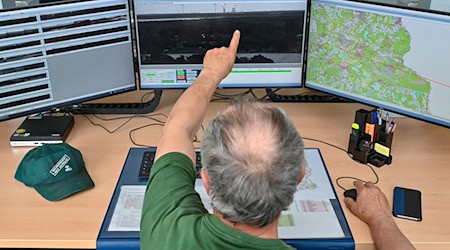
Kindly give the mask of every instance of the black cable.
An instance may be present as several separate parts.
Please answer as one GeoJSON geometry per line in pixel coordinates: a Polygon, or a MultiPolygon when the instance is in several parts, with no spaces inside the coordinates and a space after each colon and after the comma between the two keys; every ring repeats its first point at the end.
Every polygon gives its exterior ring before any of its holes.
{"type": "Polygon", "coordinates": [[[193,143],[201,143],[201,141],[199,141],[197,135],[194,135],[193,143]]]}
{"type": "Polygon", "coordinates": [[[134,145],[139,146],[145,147],[149,147],[151,146],[140,144],[135,142],[132,136],[133,132],[134,132],[143,128],[153,126],[164,126],[165,122],[157,119],[151,116],[162,116],[166,118],[168,116],[162,113],[156,113],[158,114],[148,115],[141,115],[123,116],[119,117],[107,118],[101,117],[95,114],[93,114],[93,116],[101,120],[106,121],[111,121],[116,120],[127,119],[126,121],[113,130],[110,130],[101,124],[95,122],[88,116],[84,114],[82,114],[92,125],[101,127],[102,128],[109,133],[112,134],[119,130],[119,129],[123,127],[134,118],[145,118],[150,119],[157,122],[157,123],[148,124],[134,129],[130,130],[129,135],[130,140],[134,145]]]}
{"type": "Polygon", "coordinates": [[[93,114],[93,116],[103,121],[111,121],[116,120],[127,119],[131,117],[136,118],[145,118],[153,120],[157,122],[164,123],[166,122],[158,119],[154,118],[154,116],[162,116],[166,118],[167,120],[168,116],[162,113],[156,113],[158,114],[144,115],[139,115],[125,116],[109,118],[105,118],[95,114],[93,114]]]}
{"type": "Polygon", "coordinates": [[[259,99],[253,91],[252,87],[251,89],[250,87],[249,92],[254,98],[259,100],[259,99]]]}
{"type": "MultiPolygon", "coordinates": [[[[346,152],[347,155],[354,161],[360,164],[367,166],[371,169],[374,174],[376,178],[376,181],[372,183],[377,184],[379,181],[379,177],[373,167],[367,163],[362,163],[353,159],[351,155],[344,149],[340,147],[321,140],[311,138],[303,137],[304,140],[308,140],[317,142],[322,143],[340,150],[346,152]]],[[[350,176],[342,176],[337,178],[336,179],[336,183],[339,187],[345,191],[348,190],[343,187],[343,186],[339,184],[339,180],[343,179],[347,179],[356,180],[366,183],[367,181],[354,177],[350,176]]]]}
{"type": "Polygon", "coordinates": [[[145,103],[145,101],[144,101],[146,97],[150,95],[150,94],[154,94],[154,91],[149,91],[151,92],[148,92],[141,96],[141,103],[145,103]]]}
{"type": "MultiPolygon", "coordinates": [[[[268,97],[268,94],[267,94],[260,98],[256,96],[256,95],[253,91],[253,89],[250,89],[249,92],[255,99],[260,100],[270,100],[270,97],[269,99],[265,99],[268,97]]],[[[280,88],[278,88],[273,91],[271,92],[275,93],[280,90],[282,89],[280,88]]]]}
{"type": "Polygon", "coordinates": [[[345,152],[347,153],[347,150],[344,149],[338,146],[336,146],[334,145],[321,140],[311,138],[303,137],[301,137],[305,140],[308,140],[317,142],[322,143],[335,148],[345,152]]]}
{"type": "Polygon", "coordinates": [[[213,95],[213,97],[217,97],[212,99],[211,98],[211,102],[221,100],[228,100],[237,98],[245,96],[252,92],[250,88],[249,90],[236,94],[227,95],[215,92],[213,95]]]}
{"type": "Polygon", "coordinates": [[[135,128],[129,131],[129,137],[132,143],[137,146],[144,147],[151,147],[150,145],[146,145],[137,143],[135,142],[132,135],[133,133],[134,132],[147,127],[154,126],[164,126],[164,124],[158,123],[151,123],[153,124],[149,124],[135,128]]]}
{"type": "Polygon", "coordinates": [[[134,118],[136,116],[131,116],[123,123],[119,126],[113,130],[110,130],[102,125],[103,124],[96,123],[89,118],[86,114],[82,114],[92,125],[101,127],[102,128],[106,131],[111,134],[115,133],[115,132],[124,126],[134,118]]]}
{"type": "Polygon", "coordinates": [[[226,99],[230,99],[238,97],[241,97],[246,95],[250,93],[250,90],[246,90],[246,91],[236,94],[232,94],[230,95],[223,94],[216,92],[213,94],[213,96],[222,98],[226,99]]]}

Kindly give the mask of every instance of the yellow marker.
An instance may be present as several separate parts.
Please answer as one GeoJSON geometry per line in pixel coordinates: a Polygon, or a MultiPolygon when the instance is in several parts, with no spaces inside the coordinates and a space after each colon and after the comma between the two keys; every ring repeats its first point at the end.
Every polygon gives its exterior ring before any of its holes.
{"type": "Polygon", "coordinates": [[[390,153],[390,148],[387,147],[378,143],[375,143],[374,149],[376,152],[381,154],[387,157],[389,157],[390,153]]]}
{"type": "Polygon", "coordinates": [[[360,133],[359,128],[360,128],[359,124],[355,123],[352,123],[352,135],[356,137],[359,137],[360,133]]]}
{"type": "Polygon", "coordinates": [[[17,128],[16,133],[21,134],[26,132],[26,130],[24,129],[18,129],[17,128]]]}

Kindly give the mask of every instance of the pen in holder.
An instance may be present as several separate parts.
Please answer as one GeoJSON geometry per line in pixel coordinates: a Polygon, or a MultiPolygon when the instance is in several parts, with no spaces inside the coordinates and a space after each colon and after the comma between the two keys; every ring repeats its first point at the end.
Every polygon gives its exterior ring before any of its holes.
{"type": "Polygon", "coordinates": [[[396,125],[394,121],[389,122],[387,118],[385,119],[378,110],[369,111],[362,109],[355,112],[355,121],[352,125],[352,131],[349,140],[348,152],[352,157],[353,159],[362,163],[369,163],[375,166],[380,167],[386,164],[391,164],[392,160],[391,149],[393,137],[396,125]]]}

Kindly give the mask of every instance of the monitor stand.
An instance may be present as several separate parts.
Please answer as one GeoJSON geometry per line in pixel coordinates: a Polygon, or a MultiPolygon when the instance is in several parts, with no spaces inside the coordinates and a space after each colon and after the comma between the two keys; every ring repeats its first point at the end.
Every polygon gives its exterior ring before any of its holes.
{"type": "Polygon", "coordinates": [[[67,137],[72,128],[74,124],[74,120],[73,116],[57,116],[37,114],[38,115],[34,115],[28,116],[10,137],[10,146],[39,146],[46,144],[63,143],[67,137]]]}
{"type": "Polygon", "coordinates": [[[331,95],[320,95],[310,94],[304,95],[306,94],[292,95],[279,95],[275,93],[276,92],[269,88],[266,88],[266,92],[268,97],[269,97],[272,102],[295,102],[302,103],[300,102],[307,103],[344,103],[353,102],[353,101],[343,98],[331,95]]]}
{"type": "Polygon", "coordinates": [[[162,94],[162,90],[154,90],[154,97],[150,101],[143,103],[91,103],[74,105],[61,109],[62,112],[68,112],[76,114],[146,114],[154,111],[159,104],[162,94]]]}

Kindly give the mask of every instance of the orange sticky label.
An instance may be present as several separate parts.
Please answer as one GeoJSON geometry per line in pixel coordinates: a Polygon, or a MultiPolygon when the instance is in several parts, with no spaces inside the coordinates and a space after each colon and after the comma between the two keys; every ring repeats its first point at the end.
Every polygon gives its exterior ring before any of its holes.
{"type": "Polygon", "coordinates": [[[371,137],[371,142],[375,141],[374,140],[375,126],[375,124],[366,123],[365,129],[365,133],[370,135],[371,137]]]}

